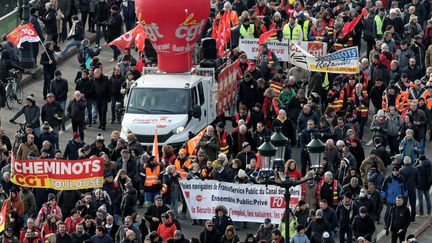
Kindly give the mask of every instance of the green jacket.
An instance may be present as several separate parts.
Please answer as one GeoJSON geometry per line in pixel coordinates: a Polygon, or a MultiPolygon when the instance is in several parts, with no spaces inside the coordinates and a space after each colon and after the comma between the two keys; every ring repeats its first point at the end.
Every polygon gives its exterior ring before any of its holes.
{"type": "Polygon", "coordinates": [[[286,105],[290,102],[292,98],[296,96],[296,93],[295,92],[291,87],[290,90],[287,92],[282,91],[280,94],[279,98],[280,102],[284,104],[285,105],[286,105]]]}

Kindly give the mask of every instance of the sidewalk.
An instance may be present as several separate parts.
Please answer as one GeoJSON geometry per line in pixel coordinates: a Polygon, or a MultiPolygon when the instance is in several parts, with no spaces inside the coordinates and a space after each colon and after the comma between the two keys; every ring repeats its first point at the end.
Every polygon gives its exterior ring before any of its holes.
{"type": "MultiPolygon", "coordinates": [[[[26,87],[26,83],[30,82],[32,80],[37,78],[42,75],[43,71],[43,67],[39,64],[41,55],[44,51],[42,47],[40,45],[38,57],[36,61],[35,59],[35,65],[36,63],[37,67],[31,70],[27,70],[23,73],[22,78],[22,84],[26,87]]],[[[57,62],[58,66],[77,53],[77,49],[74,45],[63,57],[56,57],[57,62]]],[[[96,34],[94,33],[89,32],[85,32],[85,37],[90,40],[91,44],[92,43],[94,42],[96,38],[96,34]]],[[[59,43],[59,47],[62,49],[64,46],[66,42],[62,42],[64,43],[59,43]]]]}

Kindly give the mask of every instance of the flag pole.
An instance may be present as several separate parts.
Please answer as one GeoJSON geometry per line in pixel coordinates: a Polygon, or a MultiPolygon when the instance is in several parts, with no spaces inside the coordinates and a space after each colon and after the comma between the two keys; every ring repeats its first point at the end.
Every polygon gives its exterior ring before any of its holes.
{"type": "Polygon", "coordinates": [[[50,61],[52,61],[52,59],[51,59],[49,54],[46,49],[45,45],[43,44],[41,39],[39,37],[40,40],[39,41],[41,44],[45,52],[46,53],[49,60],[50,61]]]}

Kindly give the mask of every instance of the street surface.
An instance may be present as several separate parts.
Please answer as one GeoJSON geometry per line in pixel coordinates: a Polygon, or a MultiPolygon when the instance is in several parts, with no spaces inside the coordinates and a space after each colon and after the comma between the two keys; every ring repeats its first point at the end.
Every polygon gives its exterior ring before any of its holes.
{"type": "MultiPolygon", "coordinates": [[[[108,108],[106,132],[97,128],[97,124],[85,129],[85,142],[90,144],[94,142],[96,137],[99,133],[104,136],[106,146],[110,141],[110,137],[111,131],[116,130],[120,131],[121,127],[120,124],[110,124],[111,118],[111,109],[109,103],[108,108]]],[[[64,78],[69,82],[68,96],[72,98],[75,87],[74,79],[79,68],[79,65],[75,54],[58,66],[62,73],[64,78]]],[[[19,104],[15,104],[12,110],[5,108],[0,111],[1,124],[7,134],[13,143],[17,126],[13,124],[9,123],[9,119],[21,108],[19,104]]],[[[37,103],[40,107],[44,104],[42,97],[43,78],[40,75],[38,78],[24,84],[24,98],[33,93],[37,103]]],[[[103,50],[99,56],[100,61],[103,65],[104,74],[110,76],[115,63],[109,62],[112,57],[112,50],[108,47],[103,46],[103,50]]],[[[192,226],[192,220],[188,219],[184,220],[180,219],[183,232],[187,238],[198,237],[200,232],[204,229],[201,225],[192,226]]],[[[70,122],[67,123],[65,132],[60,132],[59,141],[61,150],[64,151],[66,144],[72,137],[72,130],[70,122]]],[[[368,155],[373,146],[371,142],[372,134],[369,129],[370,120],[365,129],[364,142],[363,144],[366,156],[368,155]]],[[[255,233],[259,226],[257,223],[249,223],[246,230],[242,228],[237,232],[242,242],[245,238],[247,233],[255,233]]],[[[389,238],[385,236],[383,229],[382,219],[381,224],[377,226],[378,242],[382,243],[390,242],[389,238]]],[[[408,231],[409,234],[425,221],[426,217],[418,219],[416,224],[411,224],[408,231]]],[[[427,237],[420,242],[432,242],[432,230],[430,229],[421,237],[427,237]]],[[[300,149],[296,147],[292,152],[293,159],[300,162],[300,149]]],[[[425,151],[428,158],[432,157],[431,148],[431,143],[427,141],[425,151]]],[[[24,122],[23,117],[16,120],[18,122],[24,122]]],[[[144,213],[143,208],[139,211],[144,213]]],[[[133,56],[137,57],[136,52],[133,56]]],[[[371,119],[372,114],[368,115],[371,119]]],[[[277,224],[280,222],[271,222],[277,224]]],[[[385,209],[381,212],[384,214],[385,209]]],[[[372,108],[369,112],[373,112],[372,108]]],[[[228,129],[230,127],[228,123],[228,129]]],[[[388,175],[390,170],[388,170],[388,175]]]]}

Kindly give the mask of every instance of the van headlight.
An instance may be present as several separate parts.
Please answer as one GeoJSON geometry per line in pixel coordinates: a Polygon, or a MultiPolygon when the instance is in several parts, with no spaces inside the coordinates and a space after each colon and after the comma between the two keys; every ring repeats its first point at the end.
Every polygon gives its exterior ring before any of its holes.
{"type": "Polygon", "coordinates": [[[175,133],[178,134],[183,132],[185,128],[184,126],[181,126],[175,129],[175,133]]]}

